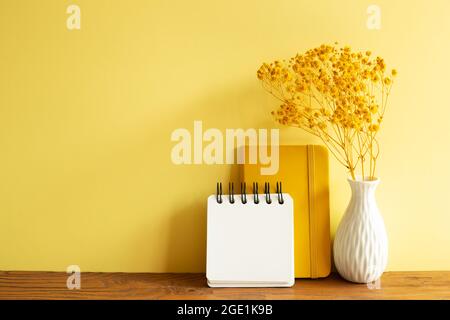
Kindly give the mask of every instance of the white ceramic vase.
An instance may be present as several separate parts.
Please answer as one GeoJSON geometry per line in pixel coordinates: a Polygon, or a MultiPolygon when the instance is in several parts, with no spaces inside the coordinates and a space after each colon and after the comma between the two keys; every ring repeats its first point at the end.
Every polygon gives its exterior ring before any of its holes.
{"type": "Polygon", "coordinates": [[[388,241],[383,219],[376,204],[375,191],[379,183],[379,179],[368,181],[354,180],[348,179],[352,192],[352,196],[349,204],[337,230],[334,242],[334,257],[335,265],[340,275],[346,280],[357,283],[369,283],[378,280],[386,268],[388,253],[388,241]]]}

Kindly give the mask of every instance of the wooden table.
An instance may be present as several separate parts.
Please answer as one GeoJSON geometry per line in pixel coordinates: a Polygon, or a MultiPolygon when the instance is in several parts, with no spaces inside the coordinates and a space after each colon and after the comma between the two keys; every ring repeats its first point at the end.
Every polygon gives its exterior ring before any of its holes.
{"type": "Polygon", "coordinates": [[[377,289],[375,284],[369,289],[367,285],[353,284],[342,280],[338,275],[332,274],[329,278],[313,280],[298,279],[294,287],[290,288],[207,288],[204,274],[174,274],[128,273],[81,273],[81,290],[69,290],[66,286],[67,274],[62,272],[0,272],[0,299],[450,299],[450,271],[447,272],[389,272],[384,274],[377,289]]]}

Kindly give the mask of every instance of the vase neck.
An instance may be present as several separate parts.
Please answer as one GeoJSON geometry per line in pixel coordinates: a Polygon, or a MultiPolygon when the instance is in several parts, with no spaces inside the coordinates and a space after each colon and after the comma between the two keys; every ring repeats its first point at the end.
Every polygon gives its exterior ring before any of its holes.
{"type": "Polygon", "coordinates": [[[379,183],[379,179],[367,181],[350,180],[350,178],[348,181],[350,185],[352,192],[352,200],[356,200],[358,198],[370,198],[374,197],[375,191],[379,183]]]}

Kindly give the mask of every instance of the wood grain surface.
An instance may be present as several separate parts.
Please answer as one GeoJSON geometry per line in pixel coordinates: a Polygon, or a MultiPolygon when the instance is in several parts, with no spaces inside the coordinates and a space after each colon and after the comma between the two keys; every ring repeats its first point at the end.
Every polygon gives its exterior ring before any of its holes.
{"type": "Polygon", "coordinates": [[[369,289],[367,285],[348,283],[335,274],[323,279],[312,280],[298,279],[294,287],[290,288],[209,288],[206,283],[205,274],[199,274],[104,273],[81,273],[81,290],[69,290],[66,286],[67,274],[62,272],[0,272],[0,299],[450,299],[450,272],[389,272],[384,274],[378,288],[369,289]]]}

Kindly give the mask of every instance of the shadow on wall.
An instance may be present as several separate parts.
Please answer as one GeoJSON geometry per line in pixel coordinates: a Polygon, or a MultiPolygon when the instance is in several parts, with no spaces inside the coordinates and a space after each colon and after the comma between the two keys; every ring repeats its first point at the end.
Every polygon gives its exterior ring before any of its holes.
{"type": "Polygon", "coordinates": [[[201,272],[197,268],[201,265],[205,265],[206,239],[206,200],[189,203],[185,203],[179,210],[172,213],[170,217],[167,244],[167,256],[165,268],[171,272],[178,272],[182,270],[194,272],[196,271],[201,272]]]}
{"type": "MultiPolygon", "coordinates": [[[[170,216],[167,244],[167,256],[165,268],[171,272],[204,272],[206,267],[207,205],[207,199],[211,194],[215,193],[215,183],[211,182],[209,185],[209,191],[202,194],[191,202],[182,203],[178,211],[172,212],[170,216]]],[[[228,182],[234,182],[235,188],[235,193],[239,192],[236,188],[240,179],[239,174],[240,170],[238,165],[232,165],[229,169],[229,176],[219,180],[223,182],[223,193],[228,195],[228,182]]]]}

